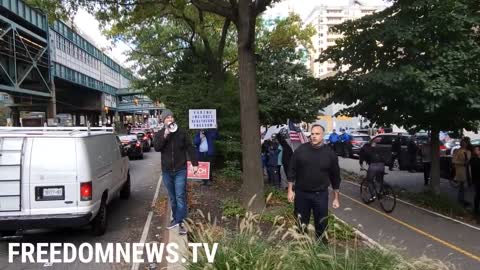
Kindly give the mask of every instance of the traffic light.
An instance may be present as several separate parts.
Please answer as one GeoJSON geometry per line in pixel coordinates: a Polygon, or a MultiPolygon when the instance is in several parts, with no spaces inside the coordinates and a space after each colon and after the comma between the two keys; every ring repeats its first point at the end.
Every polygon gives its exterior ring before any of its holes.
{"type": "Polygon", "coordinates": [[[134,100],[134,103],[137,107],[139,105],[139,101],[136,97],[134,100]]]}
{"type": "Polygon", "coordinates": [[[107,113],[107,115],[109,111],[109,107],[105,106],[104,109],[105,113],[107,113]]]}

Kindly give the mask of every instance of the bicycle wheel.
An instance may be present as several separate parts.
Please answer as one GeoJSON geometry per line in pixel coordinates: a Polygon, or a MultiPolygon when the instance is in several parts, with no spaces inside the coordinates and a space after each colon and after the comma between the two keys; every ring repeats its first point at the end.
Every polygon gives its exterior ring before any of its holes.
{"type": "Polygon", "coordinates": [[[384,183],[380,193],[379,194],[379,199],[380,205],[383,210],[388,213],[391,213],[394,209],[396,205],[396,196],[394,192],[392,187],[387,184],[384,183]]]}
{"type": "Polygon", "coordinates": [[[368,187],[368,180],[366,179],[364,180],[363,180],[360,186],[360,194],[362,199],[364,203],[368,204],[372,202],[370,199],[372,198],[372,195],[368,187]]]}

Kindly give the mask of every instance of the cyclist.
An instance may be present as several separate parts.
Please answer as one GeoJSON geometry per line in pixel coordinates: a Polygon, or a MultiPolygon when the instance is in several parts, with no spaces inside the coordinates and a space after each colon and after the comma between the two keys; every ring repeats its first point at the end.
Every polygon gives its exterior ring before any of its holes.
{"type": "Polygon", "coordinates": [[[368,187],[371,195],[370,201],[374,201],[376,199],[375,194],[374,182],[375,180],[381,185],[383,185],[383,179],[385,172],[385,163],[380,153],[376,148],[376,142],[372,142],[364,145],[360,152],[360,159],[361,169],[363,169],[363,160],[367,163],[368,167],[367,174],[367,179],[369,183],[368,187]]]}

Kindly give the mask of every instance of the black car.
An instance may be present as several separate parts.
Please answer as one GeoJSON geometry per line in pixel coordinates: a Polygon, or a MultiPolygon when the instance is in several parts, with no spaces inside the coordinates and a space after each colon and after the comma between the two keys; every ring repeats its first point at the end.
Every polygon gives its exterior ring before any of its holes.
{"type": "Polygon", "coordinates": [[[360,152],[360,149],[371,139],[370,136],[362,134],[351,134],[352,139],[350,143],[352,148],[351,152],[353,156],[358,156],[360,152]]]}
{"type": "Polygon", "coordinates": [[[140,158],[138,159],[143,159],[143,148],[141,142],[138,140],[136,135],[120,135],[118,137],[123,147],[123,151],[126,152],[127,156],[131,159],[135,159],[140,158]]]}
{"type": "MultiPolygon", "coordinates": [[[[376,144],[375,148],[378,149],[383,158],[384,161],[387,165],[392,163],[392,144],[395,139],[400,139],[401,149],[398,159],[398,166],[400,170],[406,170],[410,167],[410,163],[407,150],[407,145],[410,140],[411,136],[406,134],[387,133],[389,134],[381,134],[376,136],[370,140],[370,143],[375,142],[376,144]]],[[[417,154],[417,161],[415,166],[418,171],[423,170],[423,166],[420,154],[417,154]]]]}
{"type": "Polygon", "coordinates": [[[144,153],[145,152],[149,152],[153,144],[151,138],[146,134],[142,128],[142,130],[138,129],[134,129],[130,131],[131,136],[132,135],[136,135],[138,140],[139,140],[143,148],[144,153]]]}

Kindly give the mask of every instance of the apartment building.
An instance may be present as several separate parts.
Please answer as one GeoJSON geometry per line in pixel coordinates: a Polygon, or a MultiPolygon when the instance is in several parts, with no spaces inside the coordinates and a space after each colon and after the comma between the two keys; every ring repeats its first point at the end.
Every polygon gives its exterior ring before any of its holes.
{"type": "Polygon", "coordinates": [[[380,5],[372,5],[368,2],[364,0],[349,0],[347,1],[319,1],[320,3],[310,12],[305,21],[306,24],[311,24],[317,29],[317,34],[312,38],[313,48],[309,53],[308,66],[315,77],[319,78],[328,76],[332,73],[335,66],[334,62],[330,61],[322,63],[314,62],[324,50],[331,46],[335,45],[336,40],[341,38],[341,34],[331,31],[332,27],[348,20],[354,20],[362,17],[382,10],[388,7],[384,4],[380,5]]]}

